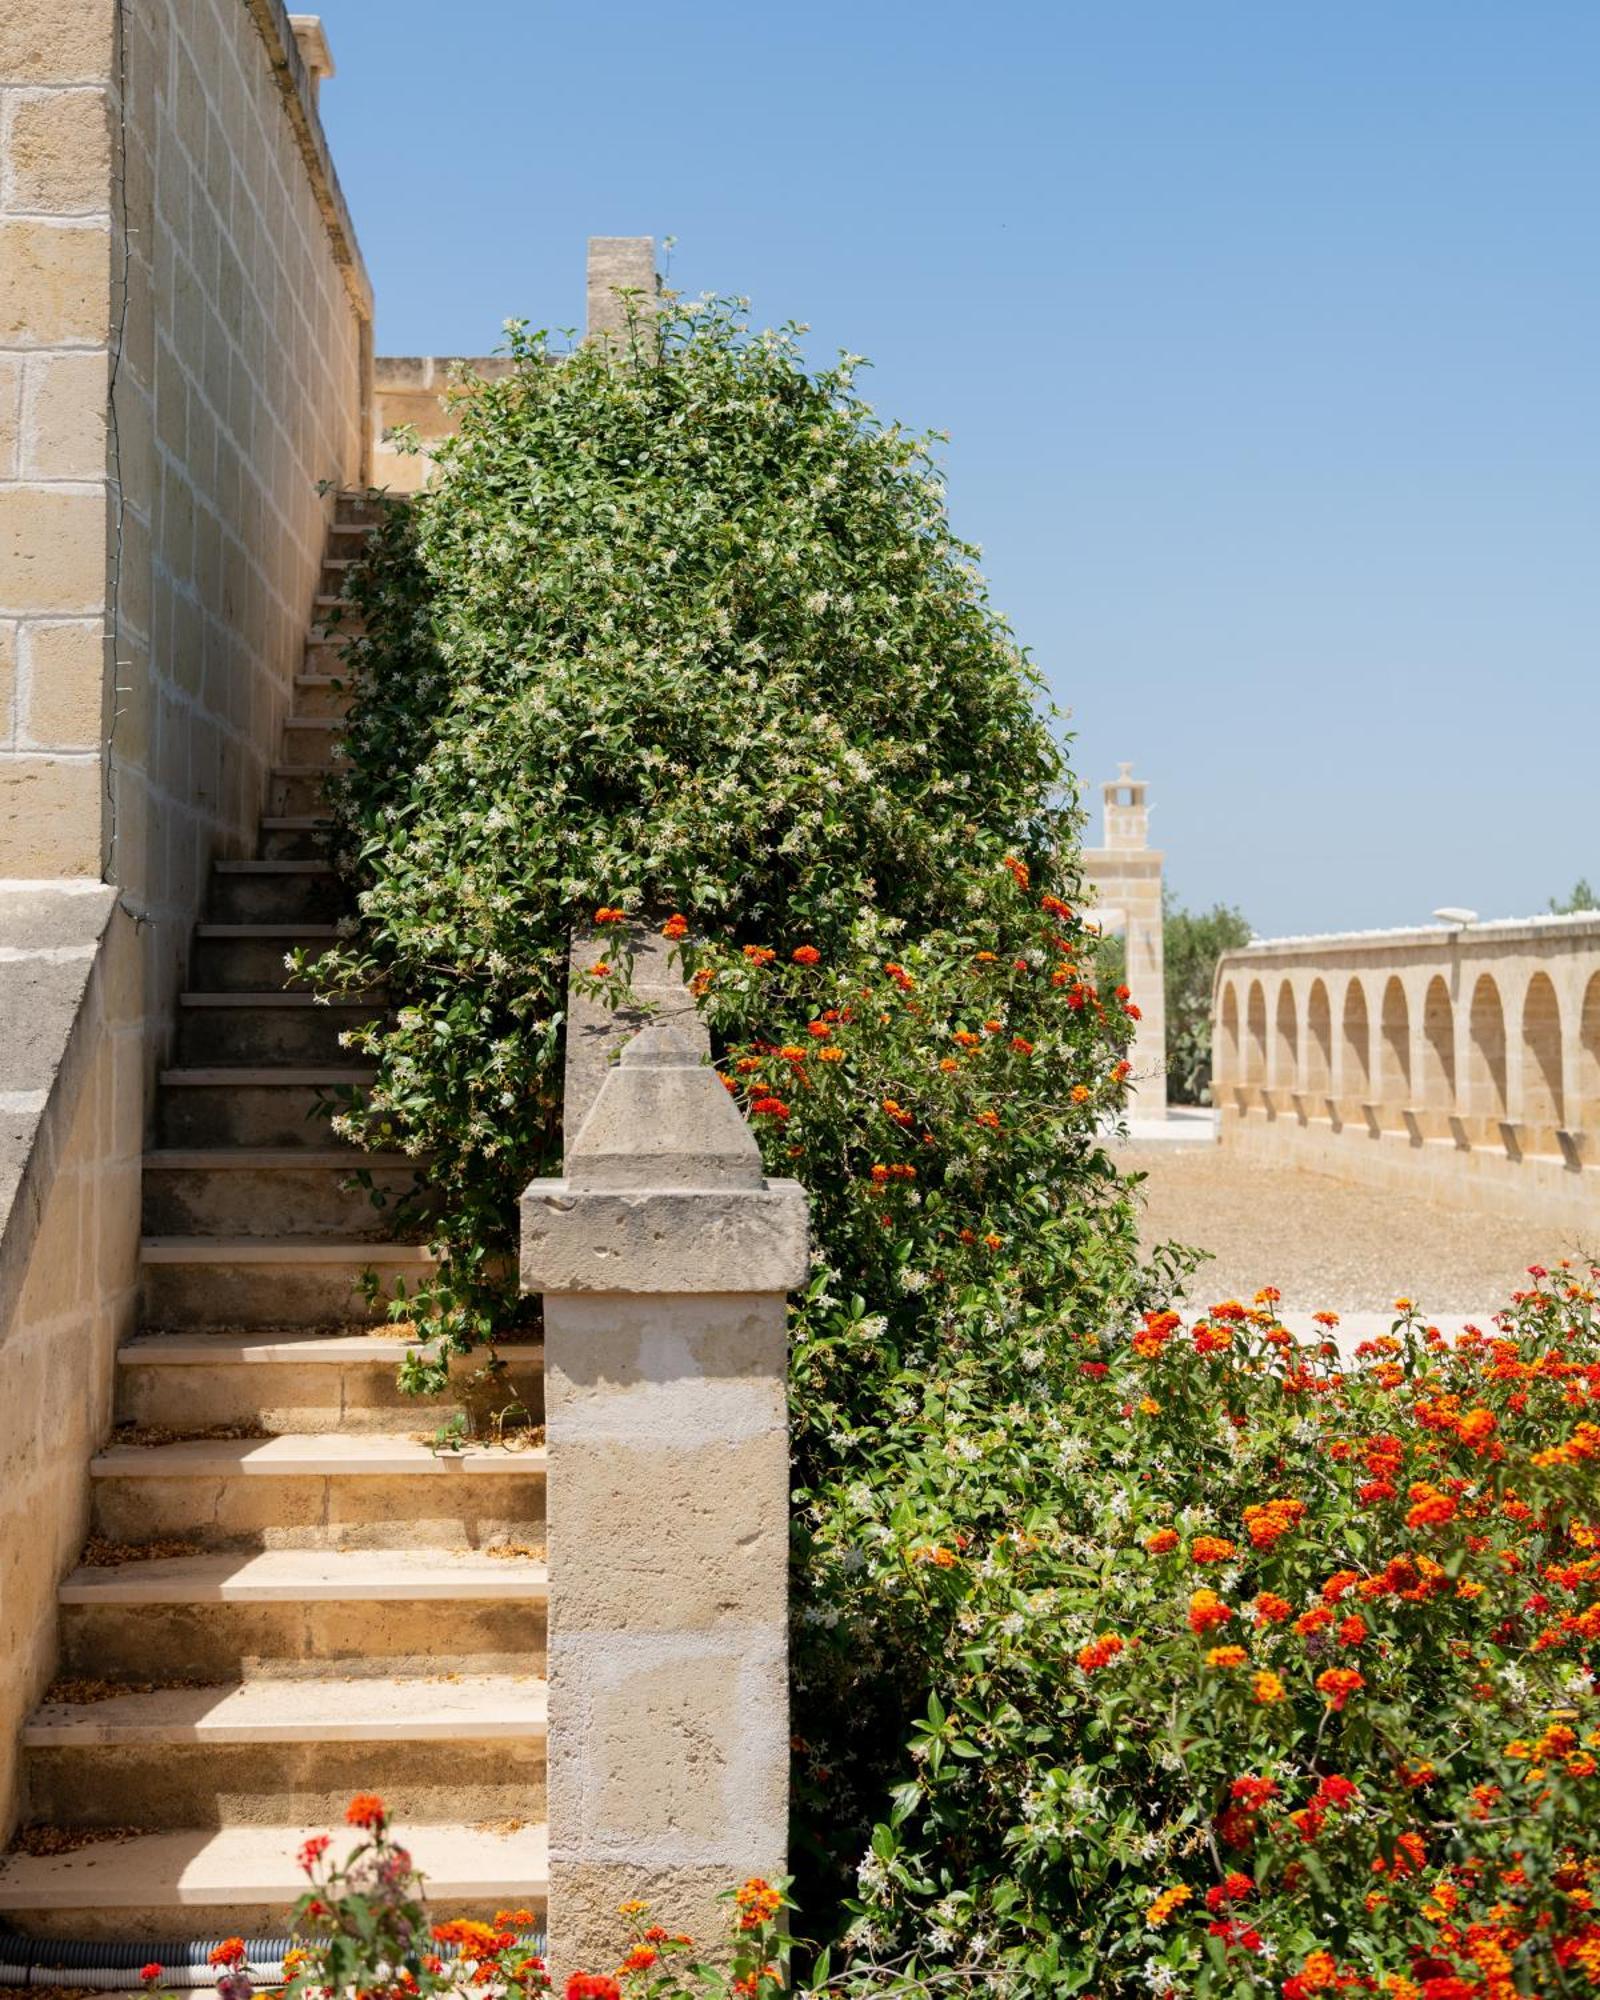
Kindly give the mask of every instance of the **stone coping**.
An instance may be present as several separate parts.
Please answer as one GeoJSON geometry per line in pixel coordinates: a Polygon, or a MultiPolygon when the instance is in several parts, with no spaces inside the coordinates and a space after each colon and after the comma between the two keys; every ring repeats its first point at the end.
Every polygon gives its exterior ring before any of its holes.
{"type": "Polygon", "coordinates": [[[1555,938],[1583,943],[1600,941],[1600,912],[1579,912],[1568,914],[1545,913],[1519,917],[1480,920],[1467,924],[1435,923],[1427,925],[1333,933],[1296,934],[1272,939],[1252,939],[1248,945],[1224,954],[1218,965],[1241,966],[1274,954],[1296,954],[1312,948],[1317,951],[1416,948],[1436,950],[1442,946],[1469,948],[1480,939],[1497,950],[1526,941],[1546,945],[1555,938]]]}
{"type": "Polygon", "coordinates": [[[291,19],[282,0],[245,0],[245,7],[261,38],[327,231],[332,251],[357,315],[370,324],[374,315],[374,294],[352,218],[336,172],[318,109],[314,80],[305,64],[291,19]]]}

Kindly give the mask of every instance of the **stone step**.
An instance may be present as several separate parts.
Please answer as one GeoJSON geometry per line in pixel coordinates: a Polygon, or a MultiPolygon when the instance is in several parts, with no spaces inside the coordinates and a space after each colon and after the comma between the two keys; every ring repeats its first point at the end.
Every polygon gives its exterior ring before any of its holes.
{"type": "Polygon", "coordinates": [[[143,1228],[149,1235],[327,1235],[355,1239],[396,1233],[395,1205],[403,1196],[420,1191],[422,1167],[404,1154],[368,1154],[349,1147],[331,1146],[167,1148],[146,1153],[143,1164],[143,1228]],[[348,1184],[358,1171],[370,1177],[371,1187],[348,1184]]]}
{"type": "Polygon", "coordinates": [[[205,1549],[253,1548],[366,1550],[485,1547],[510,1540],[542,1538],[545,1455],[542,1447],[437,1453],[416,1437],[391,1432],[324,1432],[261,1438],[202,1438],[155,1445],[112,1443],[90,1461],[92,1522],[96,1533],[115,1543],[136,1545],[178,1537],[205,1549]]]}
{"type": "Polygon", "coordinates": [[[341,1038],[350,1031],[381,1018],[384,1004],[371,998],[324,1001],[306,992],[186,992],[179,996],[176,1056],[180,1067],[286,1065],[300,1067],[348,1061],[341,1038]]]}
{"type": "MultiPolygon", "coordinates": [[[[325,1150],[337,1144],[328,1121],[332,1111],[348,1103],[350,1093],[372,1084],[376,1071],[354,1063],[303,1067],[175,1067],[160,1072],[159,1124],[164,1146],[169,1149],[213,1148],[232,1145],[254,1148],[325,1150]]],[[[364,1157],[351,1148],[352,1164],[364,1157]]]]}
{"type": "Polygon", "coordinates": [[[200,1237],[146,1237],[141,1247],[143,1325],[152,1330],[311,1328],[386,1321],[386,1301],[398,1295],[397,1284],[409,1291],[431,1274],[434,1260],[423,1245],[304,1238],[200,1237]],[[370,1270],[376,1274],[378,1299],[368,1303],[362,1277],[370,1270]]]}
{"type": "Polygon", "coordinates": [[[493,1416],[521,1404],[535,1423],[543,1420],[542,1348],[534,1342],[509,1344],[498,1351],[504,1368],[490,1371],[483,1355],[450,1356],[451,1387],[436,1397],[409,1396],[398,1386],[397,1369],[416,1343],[384,1333],[318,1335],[271,1332],[259,1335],[213,1333],[143,1336],[118,1350],[117,1409],[120,1420],[187,1430],[254,1420],[273,1432],[377,1431],[404,1432],[430,1428],[458,1409],[470,1411],[486,1435],[493,1416]]]}
{"type": "Polygon", "coordinates": [[[270,816],[297,816],[320,813],[326,809],[326,769],[313,766],[279,764],[270,771],[267,811],[270,816]]]}
{"type": "Polygon", "coordinates": [[[309,858],[272,858],[214,863],[211,877],[208,914],[213,921],[237,924],[316,922],[320,924],[335,921],[347,906],[347,891],[328,858],[318,856],[309,858]]]}
{"type": "Polygon", "coordinates": [[[195,927],[188,987],[190,991],[272,992],[303,987],[304,982],[293,978],[285,962],[288,954],[299,947],[322,951],[338,943],[337,924],[325,922],[245,923],[202,922],[195,927]]]}
{"type": "Polygon", "coordinates": [[[347,711],[352,697],[351,679],[340,674],[313,670],[295,676],[295,701],[297,715],[308,718],[323,716],[342,720],[347,711]]]}
{"type": "Polygon", "coordinates": [[[309,1680],[259,1679],[202,1688],[160,1689],[77,1703],[45,1703],[24,1726],[28,1818],[57,1827],[136,1826],[153,1829],[338,1822],[351,1794],[377,1790],[406,1831],[425,1824],[497,1817],[544,1818],[545,1683],[529,1674],[309,1680]]]}
{"type": "MultiPolygon", "coordinates": [[[[76,1569],[59,1588],[62,1675],[158,1685],[184,1679],[213,1683],[257,1676],[295,1679],[327,1675],[418,1675],[459,1670],[520,1673],[543,1670],[547,1582],[544,1564],[521,1553],[502,1556],[467,1550],[401,1549],[381,1553],[316,1549],[214,1553],[76,1569]]],[[[519,1549],[534,1539],[524,1534],[513,1539],[519,1549]]]]}
{"type": "MultiPolygon", "coordinates": [[[[248,1936],[283,1934],[306,1881],[295,1857],[302,1841],[328,1827],[303,1825],[156,1833],[122,1841],[97,1843],[55,1856],[8,1855],[0,1866],[0,1908],[18,1928],[43,1936],[155,1939],[235,1932],[248,1936]]],[[[488,1917],[506,1905],[542,1908],[549,1878],[544,1825],[531,1823],[502,1833],[455,1822],[407,1829],[405,1837],[416,1867],[427,1877],[429,1902],[438,1913],[488,1917]]]]}
{"type": "Polygon", "coordinates": [[[285,718],[282,727],[282,770],[311,769],[325,773],[344,768],[347,761],[338,749],[346,725],[342,717],[294,715],[285,718]]]}
{"type": "Polygon", "coordinates": [[[331,846],[332,821],[315,815],[295,816],[267,816],[260,821],[260,844],[263,857],[269,860],[325,859],[331,846]]]}

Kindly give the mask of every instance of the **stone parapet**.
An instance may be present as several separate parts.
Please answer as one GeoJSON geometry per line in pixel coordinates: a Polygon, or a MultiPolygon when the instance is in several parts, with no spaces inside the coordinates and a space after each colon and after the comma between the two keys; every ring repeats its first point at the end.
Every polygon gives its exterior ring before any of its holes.
{"type": "Polygon", "coordinates": [[[1377,1185],[1413,1188],[1453,1203],[1515,1210],[1558,1228],[1591,1232],[1600,1207],[1600,915],[1579,915],[1274,940],[1223,955],[1214,988],[1215,1099],[1222,1142],[1253,1155],[1377,1185]]]}
{"type": "MultiPolygon", "coordinates": [[[[550,1584],[550,1937],[562,1965],[609,1965],[616,1954],[616,1903],[646,1896],[661,1921],[708,1939],[721,1928],[717,1894],[752,1873],[785,1873],[788,1804],[787,1629],[788,1485],[786,1296],[808,1271],[805,1195],[795,1183],[766,1181],[754,1139],[705,1057],[705,1039],[680,982],[676,1020],[656,1018],[629,1041],[590,1099],[586,1065],[569,1074],[569,1101],[589,1104],[557,1181],[533,1182],[522,1200],[522,1284],[544,1294],[550,1584]]],[[[670,989],[663,965],[649,962],[657,986],[670,989]]]]}

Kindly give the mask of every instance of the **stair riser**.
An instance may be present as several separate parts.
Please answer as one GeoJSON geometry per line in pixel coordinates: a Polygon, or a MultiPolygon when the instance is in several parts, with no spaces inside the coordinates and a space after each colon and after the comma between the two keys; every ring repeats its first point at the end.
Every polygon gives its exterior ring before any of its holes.
{"type": "Polygon", "coordinates": [[[377,1790],[401,1827],[498,1818],[537,1820],[545,1817],[545,1756],[541,1741],[513,1738],[480,1740],[101,1745],[27,1751],[28,1817],[65,1828],[134,1825],[152,1832],[248,1825],[274,1826],[339,1825],[352,1794],[377,1790]]]}
{"type": "MultiPolygon", "coordinates": [[[[464,1381],[476,1363],[464,1358],[453,1364],[458,1386],[437,1396],[411,1396],[400,1391],[392,1361],[305,1365],[277,1364],[140,1365],[125,1359],[118,1372],[118,1417],[124,1421],[188,1430],[255,1420],[272,1433],[409,1433],[431,1429],[463,1407],[478,1410],[483,1398],[464,1381]]],[[[543,1421],[542,1375],[537,1359],[520,1363],[513,1358],[508,1380],[488,1400],[501,1408],[520,1399],[535,1423],[543,1421]]]]}
{"type": "Polygon", "coordinates": [[[263,829],[260,840],[261,858],[275,860],[322,860],[330,858],[331,831],[327,829],[272,829],[263,829]]]}
{"type": "MultiPolygon", "coordinates": [[[[162,1093],[161,1122],[164,1144],[177,1147],[235,1145],[254,1147],[324,1147],[338,1142],[329,1125],[329,1112],[340,1107],[327,1093],[309,1085],[207,1085],[166,1088],[162,1093]]],[[[353,1165],[361,1155],[352,1148],[353,1165]]]]}
{"type": "MultiPolygon", "coordinates": [[[[339,687],[302,687],[296,689],[295,700],[297,713],[302,716],[341,719],[348,713],[352,697],[349,685],[339,687]]],[[[332,660],[319,657],[305,669],[311,674],[338,673],[340,667],[332,660]]]]}
{"type": "Polygon", "coordinates": [[[296,1169],[290,1167],[165,1169],[146,1166],[143,1178],[144,1233],[159,1236],[216,1235],[238,1236],[321,1235],[346,1239],[389,1236],[395,1224],[394,1202],[417,1186],[418,1176],[410,1167],[372,1171],[375,1190],[386,1203],[377,1207],[367,1189],[340,1185],[359,1165],[361,1155],[352,1149],[349,1166],[296,1169]]]}
{"type": "Polygon", "coordinates": [[[308,728],[286,723],[282,732],[280,760],[284,765],[313,767],[319,770],[343,769],[348,761],[336,750],[343,724],[308,728]]]}
{"type": "MultiPolygon", "coordinates": [[[[206,1903],[94,1906],[78,1909],[4,1912],[5,1927],[35,1938],[127,1940],[133,1938],[160,1940],[203,1936],[218,1939],[232,1935],[254,1938],[288,1935],[294,1903],[206,1903]]],[[[513,1904],[531,1909],[542,1927],[544,1900],[529,1887],[513,1895],[499,1894],[486,1900],[450,1896],[438,1913],[492,1923],[495,1912],[513,1904]]],[[[77,1991],[71,1969],[63,1970],[59,1990],[77,1991]]],[[[213,1992],[212,1987],[196,1989],[204,2000],[213,1992]]]]}
{"type": "Polygon", "coordinates": [[[537,1545],[542,1536],[544,1478],[500,1473],[476,1477],[464,1470],[447,1476],[350,1476],[171,1478],[101,1478],[93,1482],[91,1513],[95,1531],[114,1541],[136,1543],[181,1536],[205,1550],[358,1550],[483,1548],[509,1540],[537,1545]]]}
{"type": "Polygon", "coordinates": [[[268,815],[289,817],[321,813],[326,810],[326,790],[323,772],[313,770],[304,772],[276,772],[272,778],[269,789],[268,815]]]}
{"type": "Polygon", "coordinates": [[[319,924],[336,921],[347,908],[347,892],[338,877],[330,874],[217,874],[212,877],[209,900],[209,920],[222,923],[273,924],[305,922],[319,924]]]}
{"type": "Polygon", "coordinates": [[[179,1008],[178,1063],[189,1066],[258,1065],[324,1066],[360,1058],[341,1046],[340,1036],[379,1017],[376,1009],[366,1005],[286,1008],[232,1006],[225,1008],[179,1008]]]}
{"type": "MultiPolygon", "coordinates": [[[[142,1280],[143,1323],[147,1328],[188,1331],[219,1328],[246,1330],[330,1328],[387,1321],[388,1315],[381,1301],[368,1305],[360,1284],[362,1266],[353,1261],[347,1265],[218,1262],[203,1264],[146,1264],[142,1280]]],[[[404,1274],[408,1293],[425,1273],[425,1267],[407,1267],[404,1274]]],[[[378,1266],[385,1296],[392,1288],[392,1274],[378,1266]]]]}
{"type": "Polygon", "coordinates": [[[545,1617],[542,1605],[524,1600],[425,1599],[377,1602],[352,1599],[342,1602],[115,1605],[64,1604],[61,1611],[62,1676],[86,1675],[119,1683],[224,1682],[261,1674],[319,1676],[334,1670],[347,1677],[469,1672],[543,1673],[545,1658],[545,1617]]]}
{"type": "MultiPolygon", "coordinates": [[[[191,990],[202,992],[264,992],[308,990],[309,982],[291,973],[284,960],[297,943],[293,934],[277,938],[210,938],[199,935],[194,941],[190,980],[191,990]]],[[[319,953],[329,948],[331,939],[311,937],[303,940],[307,949],[319,953]]]]}

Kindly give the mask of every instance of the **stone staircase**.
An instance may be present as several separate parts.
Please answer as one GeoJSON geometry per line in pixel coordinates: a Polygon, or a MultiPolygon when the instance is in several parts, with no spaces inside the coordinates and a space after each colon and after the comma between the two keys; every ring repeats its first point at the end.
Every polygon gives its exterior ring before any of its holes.
{"type": "MultiPolygon", "coordinates": [[[[510,1347],[500,1374],[462,1363],[439,1405],[399,1395],[394,1372],[406,1345],[358,1290],[362,1270],[413,1282],[428,1264],[422,1246],[394,1238],[366,1191],[341,1186],[358,1157],[386,1197],[413,1185],[415,1163],[339,1146],[320,1109],[367,1073],[344,1057],[338,1036],[382,1000],[319,1007],[288,981],[285,953],[332,938],[342,902],[319,815],[343,709],[335,638],[313,628],[255,860],[217,863],[179,1008],[174,1065],[160,1078],[159,1143],[145,1161],[142,1329],[119,1355],[118,1433],[92,1464],[93,1541],[60,1592],[60,1678],[25,1728],[26,1825],[0,1869],[0,1927],[44,1937],[143,1940],[280,1935],[303,1882],[293,1858],[307,1832],[335,1827],[356,1790],[384,1796],[441,1912],[486,1915],[505,1903],[541,1908],[546,1890],[543,1449],[435,1452],[428,1433],[457,1407],[520,1404],[542,1417],[540,1351],[510,1347]]],[[[370,502],[339,499],[315,612],[326,619],[373,517],[370,502]]]]}

